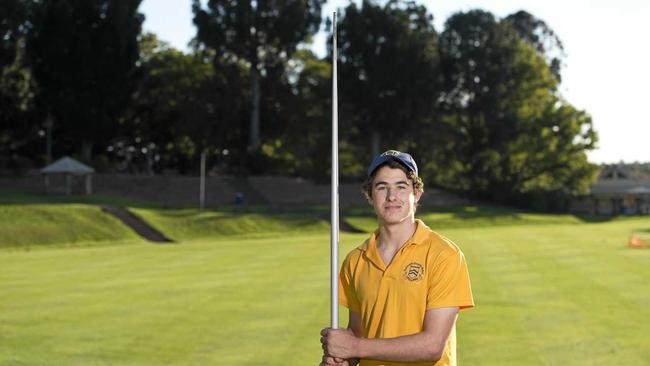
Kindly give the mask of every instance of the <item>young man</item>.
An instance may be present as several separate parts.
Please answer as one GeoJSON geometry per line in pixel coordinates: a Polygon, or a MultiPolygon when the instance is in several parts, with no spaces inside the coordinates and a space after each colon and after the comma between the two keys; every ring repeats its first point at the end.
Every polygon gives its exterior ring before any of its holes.
{"type": "Polygon", "coordinates": [[[349,322],[347,330],[326,328],[321,331],[321,341],[324,352],[321,365],[355,365],[359,362],[361,366],[391,365],[456,366],[456,352],[455,323],[459,310],[474,307],[466,261],[460,249],[449,240],[434,232],[414,216],[417,204],[423,193],[423,184],[418,174],[417,166],[411,155],[392,149],[374,158],[368,169],[368,177],[362,186],[363,192],[375,210],[379,228],[360,246],[349,253],[343,263],[339,278],[339,303],[349,308],[349,322]]]}

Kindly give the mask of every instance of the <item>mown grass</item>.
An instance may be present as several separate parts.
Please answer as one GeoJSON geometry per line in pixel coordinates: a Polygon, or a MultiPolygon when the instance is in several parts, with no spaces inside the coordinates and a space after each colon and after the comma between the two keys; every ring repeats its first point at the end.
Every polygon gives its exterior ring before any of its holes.
{"type": "MultiPolygon", "coordinates": [[[[0,298],[0,365],[64,364],[69,365],[158,365],[229,364],[299,365],[316,363],[320,353],[316,332],[328,322],[327,235],[289,235],[285,238],[196,240],[168,246],[140,245],[1,253],[0,298]]],[[[461,315],[458,326],[460,362],[469,365],[582,365],[607,364],[646,365],[650,360],[650,349],[646,339],[650,299],[646,286],[650,277],[650,251],[626,249],[626,233],[649,226],[648,220],[627,220],[604,224],[519,226],[443,230],[461,246],[468,257],[477,307],[461,315]]],[[[343,235],[342,252],[359,243],[365,235],[343,235]]]]}
{"type": "Polygon", "coordinates": [[[460,243],[469,259],[473,284],[479,307],[477,311],[467,316],[467,329],[464,336],[461,358],[467,364],[499,364],[490,350],[499,350],[502,365],[604,365],[609,364],[632,365],[645,365],[650,363],[650,344],[647,340],[650,295],[647,285],[650,279],[650,251],[629,249],[626,245],[629,232],[650,226],[649,219],[631,219],[600,224],[496,228],[449,230],[448,234],[460,243]]]}
{"type": "Polygon", "coordinates": [[[129,242],[136,242],[140,241],[138,236],[118,220],[102,212],[99,207],[93,205],[79,204],[67,204],[63,205],[49,204],[1,204],[0,209],[0,248],[12,248],[29,249],[38,246],[84,246],[110,243],[112,246],[116,241],[129,242]]]}
{"type": "MultiPolygon", "coordinates": [[[[318,222],[305,231],[274,226],[274,221],[259,213],[242,214],[243,223],[232,223],[228,232],[211,226],[213,221],[238,219],[229,212],[163,211],[137,211],[167,230],[185,238],[175,245],[153,245],[140,241],[128,245],[107,245],[85,248],[58,248],[30,251],[0,250],[0,365],[302,365],[319,363],[318,330],[329,323],[328,257],[329,237],[318,222]],[[264,227],[257,232],[267,237],[246,238],[255,222],[264,227]],[[191,221],[200,235],[185,231],[191,221]],[[280,237],[274,229],[285,230],[280,237]]],[[[465,227],[443,226],[444,220],[433,220],[422,213],[428,225],[454,240],[463,250],[468,260],[477,307],[460,315],[458,329],[460,365],[650,365],[650,344],[647,340],[650,314],[650,250],[626,248],[629,233],[649,232],[650,218],[624,218],[601,223],[554,216],[498,221],[497,225],[476,225],[477,218],[452,216],[450,220],[468,220],[465,227]]],[[[368,234],[344,234],[341,239],[341,256],[360,243],[368,234]]]]}
{"type": "MultiPolygon", "coordinates": [[[[448,206],[435,209],[429,208],[423,208],[419,210],[417,216],[427,222],[435,223],[436,228],[488,227],[493,226],[534,225],[577,224],[594,221],[609,221],[609,217],[580,217],[570,214],[543,214],[520,211],[511,208],[485,205],[463,205],[461,206],[448,206]]],[[[344,217],[350,224],[366,232],[370,232],[376,228],[376,219],[368,209],[364,210],[354,210],[344,217]]]]}
{"type": "Polygon", "coordinates": [[[169,209],[165,210],[145,209],[133,209],[133,211],[174,240],[184,240],[211,237],[215,238],[224,237],[253,237],[287,235],[298,233],[323,233],[329,231],[329,222],[320,215],[300,213],[265,213],[206,210],[202,211],[195,209],[169,209]]]}
{"type": "Polygon", "coordinates": [[[244,237],[281,236],[291,232],[301,233],[318,232],[324,233],[330,231],[327,216],[322,207],[295,207],[273,208],[257,206],[224,206],[217,209],[211,208],[202,211],[195,208],[162,208],[154,202],[131,200],[104,196],[66,195],[48,195],[38,192],[22,190],[0,190],[0,248],[36,249],[55,246],[92,246],[111,245],[119,241],[125,244],[131,244],[144,240],[114,217],[101,211],[100,206],[106,204],[127,207],[174,240],[184,240],[209,237],[220,237],[229,236],[244,237]]]}
{"type": "Polygon", "coordinates": [[[284,238],[222,241],[191,241],[178,245],[136,245],[128,247],[107,247],[29,252],[7,252],[0,254],[3,265],[0,271],[0,291],[5,295],[0,298],[0,365],[37,365],[41,364],[90,365],[168,365],[307,364],[317,362],[319,349],[316,332],[326,321],[327,307],[327,236],[292,236],[284,238]]]}

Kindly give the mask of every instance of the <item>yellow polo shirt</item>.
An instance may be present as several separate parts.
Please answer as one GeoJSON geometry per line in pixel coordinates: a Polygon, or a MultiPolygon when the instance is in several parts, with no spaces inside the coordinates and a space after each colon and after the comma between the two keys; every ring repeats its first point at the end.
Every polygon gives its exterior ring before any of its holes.
{"type": "MultiPolygon", "coordinates": [[[[428,309],[457,306],[462,310],[474,306],[466,260],[462,252],[454,243],[431,230],[420,220],[416,220],[416,230],[412,237],[398,250],[390,264],[386,267],[377,249],[376,238],[378,231],[374,233],[360,246],[349,253],[342,266],[339,279],[339,302],[351,310],[360,314],[366,338],[392,338],[422,332],[425,313],[428,309]]],[[[456,366],[456,338],[454,325],[441,358],[437,363],[402,363],[371,360],[361,360],[360,366],[397,365],[412,366],[418,365],[456,366]]]]}

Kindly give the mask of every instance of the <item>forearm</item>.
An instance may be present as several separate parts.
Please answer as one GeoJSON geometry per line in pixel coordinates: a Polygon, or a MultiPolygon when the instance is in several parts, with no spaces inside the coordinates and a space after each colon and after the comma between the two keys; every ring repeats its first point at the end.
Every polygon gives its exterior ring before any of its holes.
{"type": "Polygon", "coordinates": [[[357,352],[359,358],[401,362],[420,362],[435,361],[439,360],[443,352],[445,343],[444,340],[437,340],[434,335],[423,332],[417,334],[393,338],[380,338],[370,339],[362,338],[359,340],[357,352]]]}

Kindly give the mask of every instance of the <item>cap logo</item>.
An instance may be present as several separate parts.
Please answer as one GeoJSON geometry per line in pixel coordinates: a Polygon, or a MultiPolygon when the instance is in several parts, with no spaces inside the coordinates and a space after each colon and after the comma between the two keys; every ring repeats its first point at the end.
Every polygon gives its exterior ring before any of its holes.
{"type": "Polygon", "coordinates": [[[381,156],[389,156],[398,157],[401,153],[399,151],[393,150],[388,150],[381,154],[381,156]]]}

